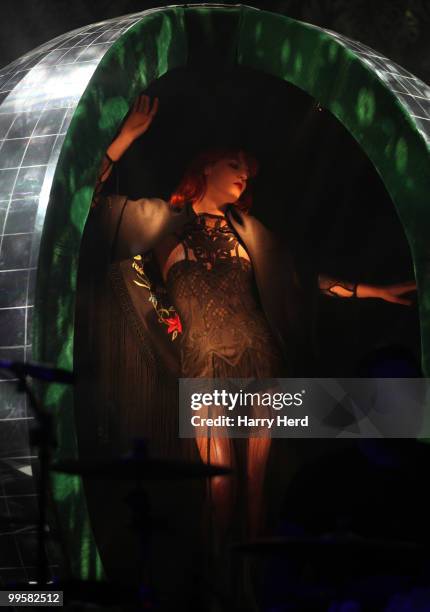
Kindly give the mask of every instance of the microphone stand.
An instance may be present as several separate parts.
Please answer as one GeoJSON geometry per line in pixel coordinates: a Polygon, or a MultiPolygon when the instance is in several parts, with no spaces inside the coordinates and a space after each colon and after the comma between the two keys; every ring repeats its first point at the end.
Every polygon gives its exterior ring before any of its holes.
{"type": "MultiPolygon", "coordinates": [[[[49,467],[51,456],[51,449],[56,447],[56,443],[52,428],[53,421],[51,415],[43,409],[29,384],[29,380],[32,372],[31,367],[26,364],[22,364],[0,361],[0,368],[10,370],[18,378],[17,385],[18,391],[26,393],[37,423],[35,428],[30,433],[30,445],[38,448],[39,464],[38,484],[37,489],[39,513],[37,534],[38,552],[37,568],[38,584],[44,587],[48,584],[48,562],[45,545],[47,540],[46,527],[48,490],[49,486],[49,467]]],[[[35,375],[39,374],[36,369],[35,375]]]]}
{"type": "Polygon", "coordinates": [[[49,466],[51,458],[51,449],[56,447],[56,443],[53,431],[53,424],[52,415],[43,410],[34,393],[29,384],[28,377],[25,373],[19,376],[19,389],[27,394],[32,409],[35,415],[37,421],[37,425],[30,433],[30,444],[38,449],[39,460],[38,493],[39,518],[38,523],[38,561],[37,566],[38,580],[38,584],[45,586],[48,582],[48,561],[46,551],[46,547],[47,535],[46,530],[47,508],[49,485],[49,466]]]}

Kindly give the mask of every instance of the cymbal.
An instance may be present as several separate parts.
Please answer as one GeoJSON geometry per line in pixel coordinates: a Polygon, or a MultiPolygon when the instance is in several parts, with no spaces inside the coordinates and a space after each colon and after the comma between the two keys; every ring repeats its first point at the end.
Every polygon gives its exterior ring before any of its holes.
{"type": "Polygon", "coordinates": [[[264,555],[288,553],[330,553],[334,552],[363,553],[403,554],[417,553],[424,550],[422,545],[417,544],[416,542],[387,540],[363,537],[356,534],[348,533],[331,533],[320,536],[298,536],[266,538],[233,545],[234,549],[239,552],[264,555]]]}
{"type": "Polygon", "coordinates": [[[387,588],[396,589],[396,577],[423,575],[427,564],[428,552],[423,545],[414,542],[376,539],[364,537],[351,533],[338,534],[331,533],[320,536],[297,536],[268,538],[232,545],[232,553],[257,555],[268,560],[272,568],[289,568],[284,573],[284,580],[280,588],[282,595],[292,604],[297,604],[297,610],[317,610],[328,609],[332,601],[338,598],[340,592],[354,594],[353,600],[358,596],[361,603],[372,604],[368,609],[383,609],[374,603],[382,597],[385,602],[387,595],[387,588]],[[390,583],[377,578],[382,575],[394,578],[390,583]],[[370,579],[371,588],[361,590],[362,586],[370,579]],[[359,597],[357,593],[357,584],[361,585],[359,597]]]}
{"type": "Polygon", "coordinates": [[[74,373],[70,371],[56,368],[42,364],[38,364],[29,362],[17,362],[9,360],[0,359],[0,369],[9,371],[18,377],[30,376],[30,377],[49,382],[56,382],[64,384],[73,384],[75,380],[74,373]]]}
{"type": "Polygon", "coordinates": [[[105,460],[65,460],[54,463],[50,469],[54,471],[83,476],[87,478],[117,480],[172,480],[188,478],[203,478],[230,474],[233,470],[223,466],[158,459],[150,459],[143,457],[125,457],[105,460]]]}

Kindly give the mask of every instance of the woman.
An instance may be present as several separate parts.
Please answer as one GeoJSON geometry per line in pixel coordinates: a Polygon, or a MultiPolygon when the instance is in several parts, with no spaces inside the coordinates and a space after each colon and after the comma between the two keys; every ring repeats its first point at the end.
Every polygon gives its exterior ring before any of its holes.
{"type": "MultiPolygon", "coordinates": [[[[295,375],[300,342],[301,314],[303,307],[300,285],[285,250],[271,232],[248,213],[252,202],[249,180],[256,174],[257,165],[253,157],[243,151],[216,149],[205,152],[193,161],[169,203],[159,200],[129,200],[122,196],[111,196],[102,202],[101,189],[112,168],[133,142],[147,131],[158,109],[158,98],[151,104],[147,95],[140,95],[116,138],[107,149],[95,194],[94,205],[104,226],[113,259],[124,261],[132,258],[125,274],[125,282],[132,293],[132,301],[136,308],[143,308],[138,299],[145,301],[146,312],[140,318],[147,321],[148,308],[153,310],[159,323],[147,327],[158,350],[171,372],[186,378],[270,378],[295,375]],[[160,294],[148,263],[141,255],[150,251],[154,253],[168,302],[161,305],[160,294]],[[159,330],[164,327],[164,341],[159,330]],[[175,342],[165,343],[170,336],[175,342]],[[142,290],[148,292],[144,300],[142,290]]],[[[234,466],[243,441],[245,454],[246,492],[241,498],[246,499],[248,522],[246,537],[256,537],[262,526],[262,503],[265,468],[270,447],[270,437],[260,437],[237,441],[222,437],[196,439],[200,455],[204,461],[234,466]]],[[[411,304],[403,295],[414,289],[415,283],[384,287],[348,283],[320,275],[319,287],[325,294],[343,298],[376,297],[400,304],[411,304]]],[[[232,478],[213,478],[209,492],[212,499],[217,529],[222,533],[227,529],[232,517],[238,483],[232,478]]]]}

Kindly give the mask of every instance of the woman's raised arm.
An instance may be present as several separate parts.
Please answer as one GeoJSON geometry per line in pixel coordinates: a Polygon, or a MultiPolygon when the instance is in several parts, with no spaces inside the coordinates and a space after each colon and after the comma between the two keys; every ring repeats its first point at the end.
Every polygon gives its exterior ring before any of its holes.
{"type": "Polygon", "coordinates": [[[146,95],[142,93],[135,101],[117,136],[109,146],[102,161],[94,193],[92,204],[93,207],[100,203],[103,185],[110,175],[112,170],[113,164],[118,161],[135,140],[148,130],[158,109],[158,98],[154,98],[151,106],[150,98],[146,95]]]}
{"type": "Polygon", "coordinates": [[[108,148],[102,163],[93,201],[94,210],[90,220],[98,233],[103,239],[111,261],[124,259],[141,254],[155,247],[164,236],[181,230],[184,225],[190,222],[195,214],[191,206],[185,206],[179,211],[174,211],[168,202],[157,198],[133,200],[129,200],[126,194],[120,195],[101,194],[102,187],[110,174],[113,164],[118,161],[134,141],[148,130],[158,109],[158,99],[154,98],[152,103],[147,95],[142,94],[134,103],[117,136],[108,148]]]}

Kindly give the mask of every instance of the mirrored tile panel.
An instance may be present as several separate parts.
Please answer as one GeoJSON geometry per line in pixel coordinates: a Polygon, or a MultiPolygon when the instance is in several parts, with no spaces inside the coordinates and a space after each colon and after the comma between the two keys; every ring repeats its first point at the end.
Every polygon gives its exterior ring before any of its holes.
{"type": "MultiPolygon", "coordinates": [[[[134,15],[87,26],[58,37],[0,70],[0,358],[20,362],[32,359],[32,333],[33,311],[40,241],[53,178],[66,133],[77,105],[101,59],[114,42],[131,26],[142,19],[145,13],[134,15]]],[[[16,383],[8,381],[10,374],[0,370],[0,514],[17,516],[20,512],[27,516],[36,500],[31,464],[36,458],[29,459],[32,453],[29,444],[29,427],[34,422],[23,395],[17,392],[16,383]]],[[[35,535],[2,537],[0,544],[0,587],[8,578],[27,579],[35,576],[35,535]]],[[[57,570],[55,551],[48,550],[52,573],[57,570]]]]}
{"type": "Polygon", "coordinates": [[[341,44],[350,49],[369,67],[372,68],[377,75],[390,89],[404,107],[411,114],[416,125],[428,144],[430,143],[430,87],[405,69],[359,42],[350,39],[337,33],[326,30],[338,40],[341,44]]]}

